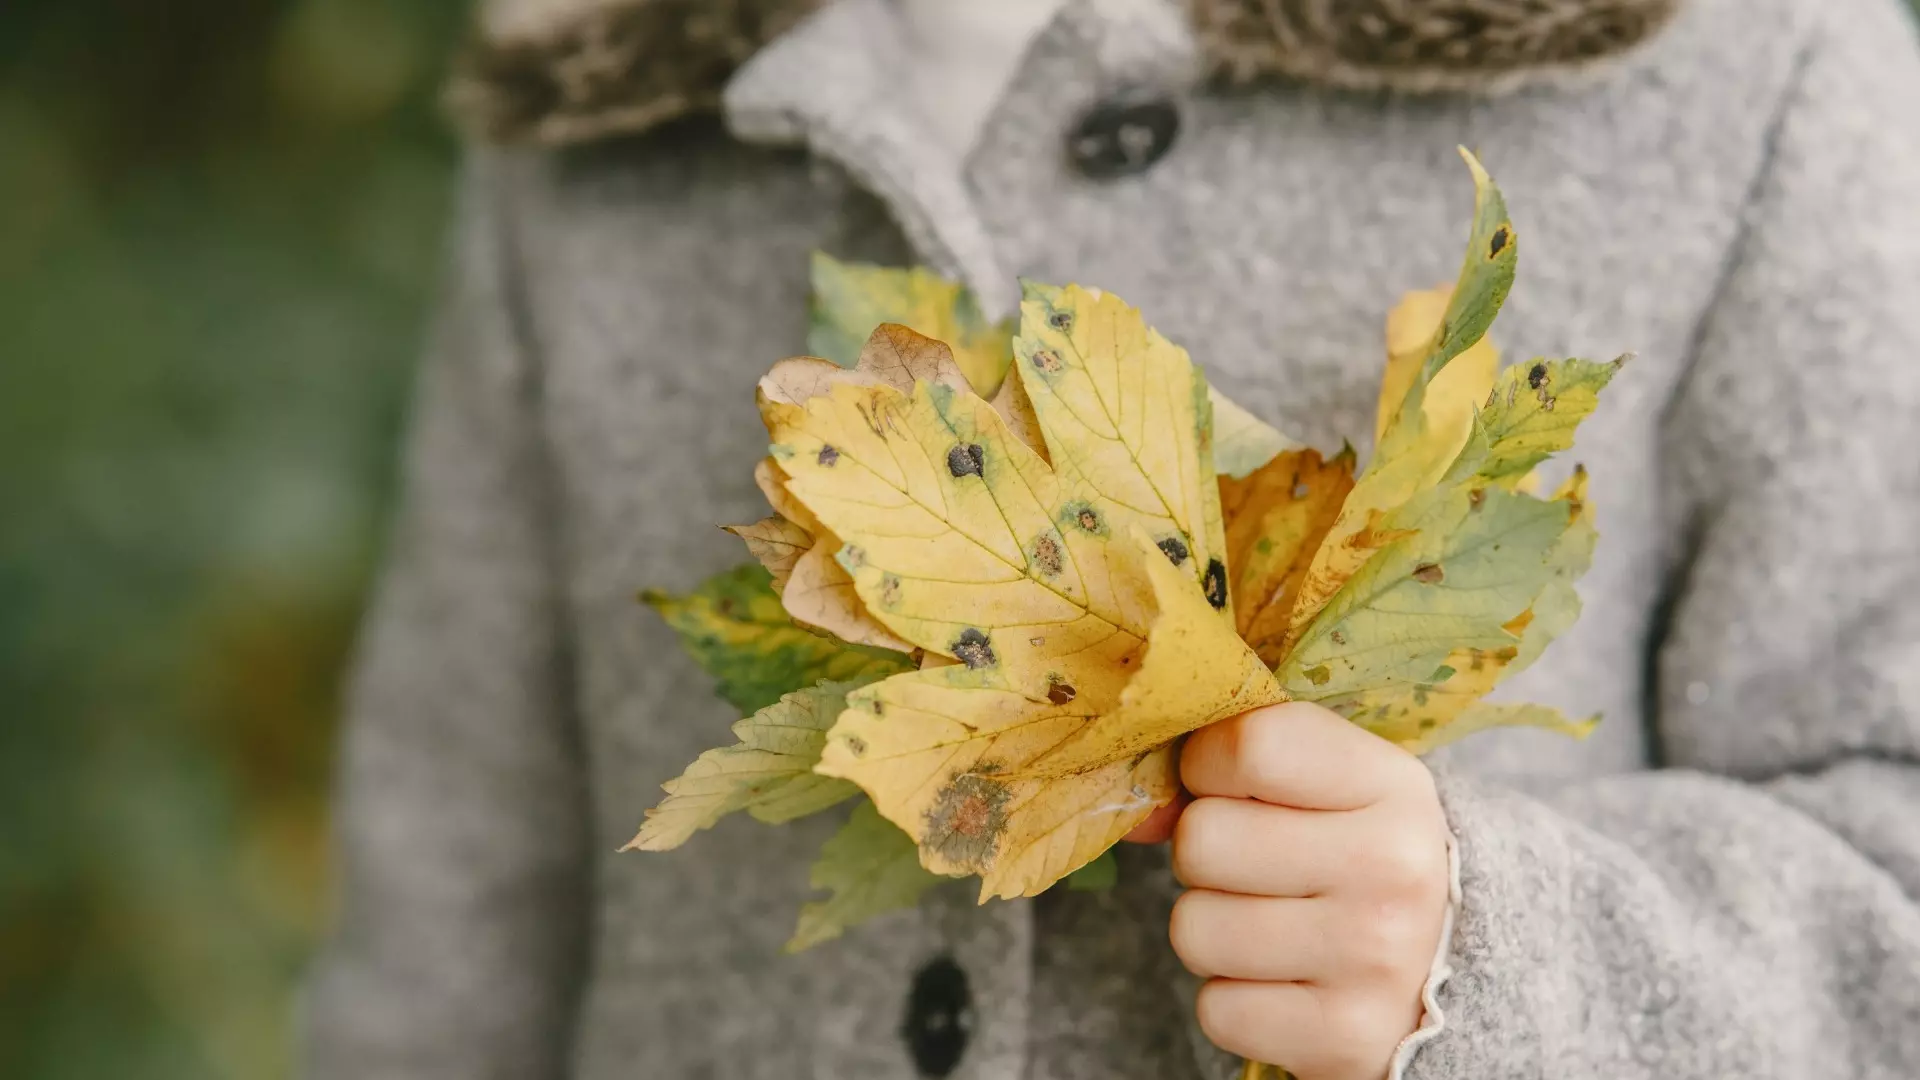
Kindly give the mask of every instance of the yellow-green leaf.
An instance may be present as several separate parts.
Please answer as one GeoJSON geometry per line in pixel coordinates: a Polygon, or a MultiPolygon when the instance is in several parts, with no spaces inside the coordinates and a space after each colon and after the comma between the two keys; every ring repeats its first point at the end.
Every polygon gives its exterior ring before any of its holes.
{"type": "Polygon", "coordinates": [[[812,322],[807,343],[810,351],[844,366],[852,366],[875,328],[883,323],[897,323],[950,346],[956,363],[976,394],[990,399],[998,389],[1010,363],[1011,319],[994,324],[985,319],[972,292],[923,268],[903,269],[840,262],[817,252],[812,263],[812,322]]]}
{"type": "Polygon", "coordinates": [[[651,590],[642,596],[667,621],[695,661],[718,681],[718,695],[744,713],[752,713],[777,701],[782,694],[825,680],[851,680],[909,669],[905,655],[850,647],[799,628],[787,615],[764,567],[748,564],[709,578],[689,594],[679,596],[651,590]]]}
{"type": "Polygon", "coordinates": [[[1431,490],[1393,514],[1386,524],[1401,535],[1372,555],[1311,622],[1277,674],[1288,694],[1313,701],[1370,690],[1389,684],[1428,682],[1450,654],[1460,649],[1497,650],[1517,645],[1519,637],[1507,627],[1529,607],[1551,576],[1546,559],[1568,525],[1565,507],[1501,489],[1458,486],[1431,490]]]}
{"type": "Polygon", "coordinates": [[[1390,335],[1391,360],[1382,398],[1399,398],[1383,425],[1372,456],[1309,569],[1289,621],[1289,648],[1358,569],[1391,538],[1391,532],[1379,526],[1382,518],[1443,478],[1471,434],[1475,406],[1487,396],[1498,357],[1489,346],[1476,350],[1510,288],[1518,246],[1500,192],[1473,157],[1462,150],[1476,182],[1476,211],[1462,270],[1430,335],[1418,346],[1406,347],[1436,305],[1433,294],[1417,294],[1406,302],[1390,335]]]}
{"type": "Polygon", "coordinates": [[[910,837],[879,815],[870,802],[859,802],[846,824],[825,844],[811,871],[810,884],[815,890],[828,890],[829,897],[803,906],[794,936],[785,947],[789,953],[798,952],[841,936],[847,929],[876,915],[916,906],[926,890],[944,880],[921,867],[916,845],[910,837]]]}
{"type": "Polygon", "coordinates": [[[778,824],[827,809],[859,793],[852,784],[814,773],[829,730],[846,704],[848,693],[864,683],[853,681],[823,684],[787,694],[777,702],[732,725],[737,744],[705,752],[675,778],[662,785],[668,797],[646,813],[644,824],[625,850],[671,850],[733,812],[744,810],[760,821],[778,824]]]}
{"type": "Polygon", "coordinates": [[[1220,476],[1236,479],[1245,478],[1283,453],[1298,449],[1300,445],[1229,399],[1216,389],[1209,389],[1213,418],[1212,438],[1215,467],[1220,476]]]}
{"type": "Polygon", "coordinates": [[[1476,464],[1479,476],[1516,489],[1540,462],[1572,445],[1577,426],[1598,407],[1598,396],[1624,364],[1624,357],[1604,364],[1579,359],[1539,360],[1504,370],[1490,392],[1479,419],[1488,448],[1486,456],[1476,464]]]}
{"type": "MultiPolygon", "coordinates": [[[[1401,647],[1414,657],[1409,668],[1345,682],[1336,681],[1338,663],[1315,669],[1306,653],[1296,670],[1324,680],[1314,691],[1319,702],[1378,735],[1419,752],[1503,719],[1552,727],[1537,713],[1518,710],[1477,711],[1479,700],[1501,682],[1524,669],[1577,618],[1581,604],[1573,582],[1588,568],[1595,540],[1584,470],[1577,470],[1550,502],[1526,494],[1478,486],[1486,481],[1475,466],[1499,458],[1497,442],[1489,449],[1482,427],[1451,478],[1452,488],[1433,492],[1425,498],[1436,505],[1466,497],[1470,514],[1517,512],[1531,524],[1504,537],[1497,552],[1510,573],[1494,592],[1475,592],[1475,598],[1508,594],[1521,572],[1533,577],[1533,596],[1525,610],[1495,627],[1505,608],[1471,609],[1442,590],[1455,578],[1443,564],[1432,564],[1424,573],[1434,591],[1403,588],[1398,595],[1372,602],[1392,606],[1402,629],[1454,621],[1455,647],[1424,677],[1414,675],[1433,655],[1413,649],[1414,634],[1406,631],[1401,647]]],[[[1370,625],[1363,622],[1340,633],[1368,633],[1370,625]]],[[[1356,585],[1367,585],[1372,565],[1355,578],[1356,585]]]]}
{"type": "Polygon", "coordinates": [[[1393,740],[1412,753],[1422,754],[1475,733],[1500,727],[1533,727],[1580,739],[1587,738],[1600,721],[1598,715],[1575,722],[1556,709],[1538,704],[1501,704],[1481,701],[1472,704],[1449,723],[1411,737],[1393,740]]]}

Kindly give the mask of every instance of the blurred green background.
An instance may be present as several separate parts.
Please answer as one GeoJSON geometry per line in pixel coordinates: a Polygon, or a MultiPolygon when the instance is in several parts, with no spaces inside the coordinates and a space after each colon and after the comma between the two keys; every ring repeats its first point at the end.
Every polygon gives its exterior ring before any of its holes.
{"type": "Polygon", "coordinates": [[[464,0],[166,0],[8,0],[0,5],[0,830],[0,1078],[262,1079],[286,1076],[291,1001],[309,946],[327,916],[324,807],[340,676],[391,494],[393,448],[437,271],[456,145],[436,109],[437,84],[465,29],[464,0]]]}

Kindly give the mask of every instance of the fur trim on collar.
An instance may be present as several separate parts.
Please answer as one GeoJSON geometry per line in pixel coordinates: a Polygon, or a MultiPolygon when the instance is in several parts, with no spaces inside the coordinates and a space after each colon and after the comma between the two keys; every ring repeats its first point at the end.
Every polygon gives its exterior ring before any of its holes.
{"type": "Polygon", "coordinates": [[[1583,67],[1626,51],[1656,33],[1670,18],[1681,0],[1189,0],[1197,37],[1215,73],[1234,83],[1275,76],[1347,89],[1426,92],[1498,90],[1543,70],[1583,67]]]}
{"type": "Polygon", "coordinates": [[[734,71],[764,45],[822,4],[823,0],[493,0],[478,38],[458,63],[448,91],[448,105],[463,126],[489,140],[560,145],[646,130],[692,113],[717,111],[722,90],[734,71]]]}
{"type": "MultiPolygon", "coordinates": [[[[827,0],[492,0],[480,38],[459,65],[449,92],[449,104],[466,127],[493,141],[565,144],[645,130],[689,114],[716,110],[726,81],[752,54],[827,0]]],[[[1276,77],[1357,90],[1482,91],[1505,87],[1539,72],[1584,66],[1625,51],[1653,35],[1667,22],[1681,0],[1185,0],[1200,45],[1214,74],[1234,84],[1276,77]]]]}

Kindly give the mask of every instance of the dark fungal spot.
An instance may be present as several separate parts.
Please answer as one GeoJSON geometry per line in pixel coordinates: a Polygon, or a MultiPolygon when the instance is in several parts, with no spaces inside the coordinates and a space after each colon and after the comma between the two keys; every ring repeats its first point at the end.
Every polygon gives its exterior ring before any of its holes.
{"type": "Polygon", "coordinates": [[[840,455],[838,449],[829,444],[822,446],[817,455],[817,461],[820,466],[830,468],[836,464],[840,455]]]}
{"type": "Polygon", "coordinates": [[[1071,520],[1082,530],[1089,533],[1100,533],[1103,528],[1103,522],[1098,512],[1090,507],[1083,504],[1076,507],[1069,507],[1071,520]]]}
{"type": "Polygon", "coordinates": [[[975,628],[966,628],[954,641],[951,646],[952,654],[970,669],[977,669],[992,666],[998,661],[986,634],[975,628]]]}
{"type": "Polygon", "coordinates": [[[1060,542],[1052,533],[1041,534],[1032,544],[1031,556],[1035,567],[1046,577],[1057,577],[1063,570],[1063,555],[1060,542]]]}
{"type": "Polygon", "coordinates": [[[1076,688],[1069,684],[1059,680],[1055,677],[1050,677],[1047,695],[1049,702],[1056,705],[1064,705],[1074,700],[1077,695],[1076,688]]]}
{"type": "Polygon", "coordinates": [[[958,478],[969,476],[983,476],[984,456],[982,447],[977,444],[958,444],[951,448],[947,456],[947,466],[952,476],[958,478]]]}
{"type": "Polygon", "coordinates": [[[1537,398],[1539,402],[1541,411],[1545,412],[1549,412],[1553,411],[1557,401],[1556,397],[1548,393],[1547,389],[1540,389],[1537,394],[1537,398]]]}
{"type": "Polygon", "coordinates": [[[1169,537],[1159,541],[1157,546],[1169,559],[1173,565],[1179,566],[1189,558],[1190,552],[1184,541],[1178,537],[1169,537]]]}
{"type": "Polygon", "coordinates": [[[888,572],[881,577],[880,600],[883,607],[892,608],[899,604],[901,597],[901,579],[895,574],[888,572]]]}
{"type": "Polygon", "coordinates": [[[1220,559],[1214,558],[1208,562],[1202,581],[1204,594],[1211,606],[1217,610],[1224,609],[1228,601],[1225,568],[1220,559]]]}
{"type": "Polygon", "coordinates": [[[1501,225],[1496,229],[1491,238],[1489,249],[1489,258],[1497,258],[1510,242],[1511,236],[1509,228],[1505,225],[1501,225]]]}
{"type": "Polygon", "coordinates": [[[1008,789],[1004,783],[977,773],[968,773],[954,778],[938,795],[926,815],[925,843],[950,862],[968,869],[979,869],[991,862],[1006,823],[1005,805],[1008,800],[1008,789]]]}
{"type": "Polygon", "coordinates": [[[1337,629],[1331,632],[1330,637],[1334,644],[1339,645],[1345,645],[1348,641],[1343,631],[1337,629]]]}
{"type": "Polygon", "coordinates": [[[864,740],[857,736],[849,735],[843,739],[843,743],[849,752],[856,758],[864,756],[867,749],[867,745],[864,740]]]}
{"type": "Polygon", "coordinates": [[[1528,384],[1531,389],[1539,390],[1548,380],[1548,370],[1545,363],[1535,363],[1529,371],[1527,378],[1528,384]]]}
{"type": "Polygon", "coordinates": [[[1426,584],[1438,584],[1444,580],[1444,570],[1438,563],[1426,563],[1416,567],[1411,576],[1416,580],[1426,584]]]}
{"type": "Polygon", "coordinates": [[[1030,358],[1030,364],[1037,370],[1048,375],[1059,372],[1064,366],[1058,354],[1051,350],[1039,349],[1034,352],[1030,358]]]}
{"type": "Polygon", "coordinates": [[[1048,317],[1048,324],[1057,330],[1064,332],[1070,331],[1073,323],[1073,318],[1070,312],[1055,311],[1048,317]]]}
{"type": "Polygon", "coordinates": [[[839,553],[839,560],[845,568],[851,572],[856,571],[865,565],[865,554],[864,549],[856,545],[846,545],[839,553]]]}

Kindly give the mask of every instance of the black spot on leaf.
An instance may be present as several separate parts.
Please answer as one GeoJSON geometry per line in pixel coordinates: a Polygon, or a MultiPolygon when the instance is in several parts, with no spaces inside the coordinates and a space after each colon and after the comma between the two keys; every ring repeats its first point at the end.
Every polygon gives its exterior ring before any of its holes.
{"type": "Polygon", "coordinates": [[[1529,388],[1539,390],[1548,380],[1549,375],[1546,363],[1535,363],[1529,371],[1527,377],[1529,388]]]}
{"type": "Polygon", "coordinates": [[[844,738],[843,742],[850,754],[857,758],[864,756],[868,745],[858,736],[849,735],[844,738]]]}
{"type": "Polygon", "coordinates": [[[839,459],[839,451],[833,445],[823,445],[817,455],[817,463],[823,467],[833,467],[839,459]]]}
{"type": "Polygon", "coordinates": [[[1098,512],[1090,506],[1083,504],[1076,506],[1069,506],[1069,517],[1079,528],[1088,533],[1100,533],[1104,527],[1103,522],[1098,512]]]}
{"type": "Polygon", "coordinates": [[[1180,537],[1169,537],[1159,541],[1157,546],[1168,558],[1173,565],[1178,566],[1185,562],[1189,557],[1190,553],[1186,544],[1180,537]]]}
{"type": "Polygon", "coordinates": [[[983,476],[984,456],[982,447],[977,444],[958,444],[951,448],[947,456],[947,465],[952,476],[956,478],[967,476],[983,476]]]}
{"type": "Polygon", "coordinates": [[[1345,645],[1348,641],[1343,631],[1336,629],[1330,635],[1332,641],[1337,645],[1345,645]]]}
{"type": "Polygon", "coordinates": [[[1063,705],[1069,703],[1075,699],[1077,695],[1076,687],[1056,679],[1049,680],[1048,695],[1048,701],[1056,705],[1063,705]]]}
{"type": "Polygon", "coordinates": [[[966,628],[951,645],[952,654],[970,669],[978,669],[994,665],[998,661],[989,639],[981,630],[974,628],[966,628]]]}
{"type": "Polygon", "coordinates": [[[1070,331],[1073,324],[1073,316],[1067,312],[1053,312],[1048,319],[1048,324],[1055,329],[1062,332],[1070,331]]]}
{"type": "Polygon", "coordinates": [[[1058,354],[1050,350],[1040,349],[1034,352],[1030,358],[1030,364],[1037,370],[1046,374],[1053,374],[1059,372],[1064,366],[1058,354]]]}
{"type": "Polygon", "coordinates": [[[1416,567],[1411,576],[1416,580],[1426,584],[1438,584],[1444,580],[1444,569],[1437,563],[1426,563],[1416,567]]]}
{"type": "Polygon", "coordinates": [[[1217,610],[1225,609],[1228,599],[1224,564],[1220,559],[1214,558],[1209,561],[1202,580],[1204,594],[1211,606],[1217,610]]]}
{"type": "Polygon", "coordinates": [[[1489,258],[1497,258],[1508,245],[1511,239],[1510,229],[1503,224],[1497,228],[1491,237],[1489,249],[1489,258]]]}
{"type": "Polygon", "coordinates": [[[881,577],[880,600],[883,607],[890,608],[896,607],[899,603],[901,598],[901,580],[896,574],[886,573],[881,577]]]}

